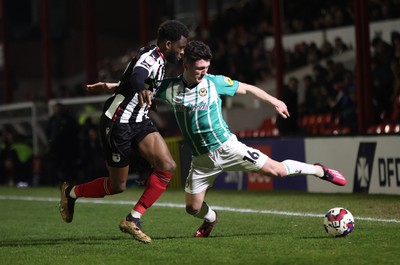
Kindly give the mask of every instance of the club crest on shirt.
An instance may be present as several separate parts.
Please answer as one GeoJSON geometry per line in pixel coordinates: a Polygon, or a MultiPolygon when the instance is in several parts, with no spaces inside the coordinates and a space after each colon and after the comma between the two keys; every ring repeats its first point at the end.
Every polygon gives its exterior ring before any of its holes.
{"type": "Polygon", "coordinates": [[[145,58],[143,62],[142,60],[142,65],[143,65],[149,68],[157,61],[151,56],[149,56],[145,58]]]}
{"type": "Polygon", "coordinates": [[[228,77],[224,77],[225,81],[228,85],[233,85],[233,83],[232,79],[228,77]]]}
{"type": "Polygon", "coordinates": [[[207,89],[205,88],[201,88],[199,91],[199,95],[202,96],[202,97],[207,95],[207,89]]]}
{"type": "Polygon", "coordinates": [[[120,162],[120,154],[118,153],[113,153],[112,156],[112,160],[117,163],[120,162]]]}

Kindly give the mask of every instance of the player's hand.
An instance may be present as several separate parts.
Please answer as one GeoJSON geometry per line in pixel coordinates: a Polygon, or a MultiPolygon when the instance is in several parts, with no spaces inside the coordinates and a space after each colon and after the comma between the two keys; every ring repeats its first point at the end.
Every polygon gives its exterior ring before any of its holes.
{"type": "Polygon", "coordinates": [[[276,104],[275,102],[275,107],[280,116],[281,116],[286,119],[286,118],[290,117],[290,115],[286,105],[283,101],[277,100],[276,104]]]}
{"type": "Polygon", "coordinates": [[[86,85],[86,90],[89,92],[107,92],[113,90],[117,85],[117,83],[112,83],[98,82],[94,84],[90,84],[86,85]]]}
{"type": "Polygon", "coordinates": [[[138,93],[139,105],[140,107],[144,107],[145,103],[150,109],[152,102],[152,95],[153,95],[152,91],[146,89],[144,90],[143,90],[138,93]]]}

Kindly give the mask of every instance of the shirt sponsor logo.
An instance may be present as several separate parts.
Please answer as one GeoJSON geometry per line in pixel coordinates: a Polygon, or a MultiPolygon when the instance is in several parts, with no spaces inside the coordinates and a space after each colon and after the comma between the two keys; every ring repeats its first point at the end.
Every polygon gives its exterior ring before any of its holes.
{"type": "Polygon", "coordinates": [[[209,107],[207,103],[202,102],[202,103],[194,105],[190,104],[186,105],[188,106],[182,105],[175,105],[175,111],[188,112],[203,110],[207,110],[209,107]]]}

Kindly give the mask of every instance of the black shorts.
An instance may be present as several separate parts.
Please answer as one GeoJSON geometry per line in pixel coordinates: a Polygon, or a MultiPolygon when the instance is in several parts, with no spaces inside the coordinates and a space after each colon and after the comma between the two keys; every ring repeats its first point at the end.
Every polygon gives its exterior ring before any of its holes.
{"type": "Polygon", "coordinates": [[[158,132],[158,130],[150,119],[145,120],[139,123],[129,124],[131,123],[115,123],[103,114],[100,121],[100,134],[103,147],[103,151],[108,165],[112,167],[123,167],[129,165],[131,158],[135,156],[137,157],[139,153],[138,148],[138,143],[143,140],[144,137],[153,132],[158,132]]]}

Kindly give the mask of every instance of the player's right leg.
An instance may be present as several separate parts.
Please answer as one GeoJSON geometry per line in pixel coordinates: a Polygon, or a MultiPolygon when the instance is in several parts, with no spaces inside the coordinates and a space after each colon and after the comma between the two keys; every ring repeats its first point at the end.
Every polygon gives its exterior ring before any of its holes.
{"type": "Polygon", "coordinates": [[[107,195],[110,195],[122,192],[126,189],[126,184],[129,170],[129,166],[124,166],[126,167],[118,168],[108,167],[109,171],[109,177],[101,177],[89,182],[77,185],[71,185],[68,183],[63,183],[61,186],[61,197],[59,210],[62,217],[64,221],[68,223],[72,222],[74,213],[74,208],[76,199],[81,197],[92,198],[101,198],[107,195]]]}
{"type": "Polygon", "coordinates": [[[138,150],[140,154],[152,167],[153,171],[148,178],[145,189],[142,195],[139,199],[132,212],[135,218],[139,218],[145,213],[147,209],[153,205],[163,193],[166,189],[176,169],[176,164],[172,157],[167,145],[158,131],[154,131],[152,123],[142,130],[148,130],[149,133],[141,139],[138,145],[138,150]]]}
{"type": "Polygon", "coordinates": [[[217,175],[219,175],[221,171],[220,167],[215,167],[214,163],[207,154],[193,157],[191,167],[185,185],[185,190],[186,212],[195,217],[203,220],[202,224],[201,224],[193,235],[195,237],[208,237],[214,228],[218,221],[218,215],[204,200],[208,188],[211,187],[217,175]]]}
{"type": "Polygon", "coordinates": [[[320,176],[321,179],[332,183],[339,186],[345,186],[347,182],[347,181],[343,174],[338,171],[327,167],[319,163],[315,163],[314,165],[316,166],[320,166],[323,170],[324,174],[321,178],[320,176]]]}
{"type": "Polygon", "coordinates": [[[218,216],[217,212],[210,208],[206,202],[204,202],[204,198],[207,191],[202,192],[197,194],[191,194],[186,191],[186,212],[192,215],[197,218],[203,219],[203,222],[193,235],[195,237],[208,237],[217,223],[218,221],[218,216]]]}

